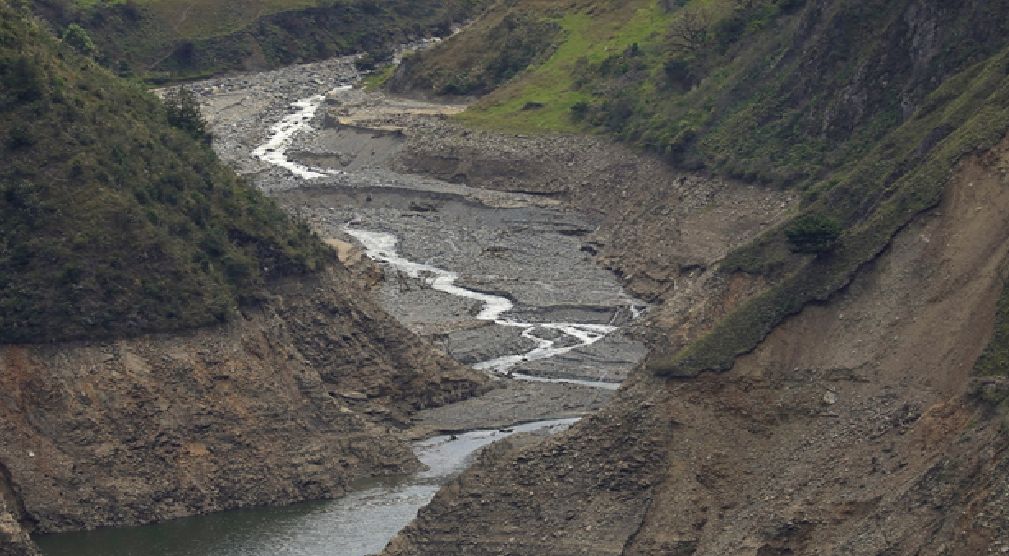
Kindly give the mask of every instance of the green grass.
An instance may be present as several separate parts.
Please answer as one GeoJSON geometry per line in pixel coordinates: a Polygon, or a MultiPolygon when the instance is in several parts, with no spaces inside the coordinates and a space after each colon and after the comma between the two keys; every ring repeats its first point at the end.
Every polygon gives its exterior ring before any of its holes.
{"type": "MultiPolygon", "coordinates": [[[[627,2],[618,8],[602,0],[555,4],[552,10],[532,0],[509,7],[558,22],[564,33],[552,56],[528,69],[458,117],[469,124],[517,132],[601,131],[635,146],[655,152],[677,166],[800,192],[804,203],[796,217],[817,213],[838,222],[843,230],[835,250],[814,257],[790,252],[783,232],[788,222],[732,253],[719,268],[722,273],[744,272],[763,275],[771,283],[766,291],[725,318],[711,333],[681,351],[650,361],[651,369],[664,376],[692,376],[705,370],[727,370],[738,355],[752,350],[775,326],[810,303],[827,300],[885,248],[903,225],[938,202],[951,170],[964,155],[992,146],[1009,129],[1009,86],[1006,82],[1009,4],[969,2],[948,5],[933,37],[940,46],[929,60],[915,60],[907,42],[909,0],[830,0],[826,3],[798,0],[758,0],[741,9],[728,2],[692,1],[667,13],[650,1],[627,2]],[[699,22],[706,35],[692,48],[682,48],[669,38],[688,21],[699,22]],[[902,98],[918,109],[907,114],[902,98]],[[544,105],[528,111],[530,101],[544,105]]],[[[999,324],[1001,331],[980,366],[1005,367],[1009,324],[999,324]]],[[[466,61],[447,51],[430,58],[466,61]]],[[[439,48],[453,49],[452,41],[439,48]]]]}
{"type": "Polygon", "coordinates": [[[387,64],[382,66],[363,79],[363,88],[367,91],[376,91],[380,90],[396,71],[396,66],[393,64],[387,64]]]}
{"type": "Polygon", "coordinates": [[[562,28],[563,38],[555,53],[542,64],[529,70],[527,74],[497,90],[470,110],[457,117],[470,125],[514,131],[535,132],[572,132],[585,128],[571,118],[571,107],[580,102],[593,101],[591,94],[575,86],[572,76],[580,60],[597,64],[613,53],[622,51],[634,43],[644,44],[658,36],[673,16],[660,11],[654,2],[639,2],[629,2],[619,10],[604,17],[593,16],[585,13],[568,13],[555,21],[562,28]],[[524,109],[531,102],[543,103],[543,107],[535,110],[524,109]]]}

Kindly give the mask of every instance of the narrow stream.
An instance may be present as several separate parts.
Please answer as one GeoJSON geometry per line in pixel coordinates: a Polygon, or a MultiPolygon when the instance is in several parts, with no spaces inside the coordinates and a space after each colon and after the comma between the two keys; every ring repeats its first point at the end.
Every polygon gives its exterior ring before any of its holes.
{"type": "Polygon", "coordinates": [[[479,292],[456,285],[458,274],[429,265],[409,261],[396,253],[397,238],[391,234],[357,229],[348,226],[345,230],[350,235],[361,242],[370,258],[388,264],[414,278],[430,277],[432,289],[463,298],[477,300],[483,303],[485,307],[474,317],[479,320],[487,320],[503,326],[522,329],[522,336],[535,342],[537,346],[528,352],[503,356],[474,364],[473,369],[488,370],[516,379],[543,382],[570,383],[615,390],[620,384],[613,382],[558,378],[549,378],[510,372],[511,368],[520,363],[545,359],[564,354],[581,347],[592,345],[618,328],[614,326],[598,324],[560,322],[532,323],[503,318],[504,314],[513,309],[514,305],[509,299],[501,296],[479,292]],[[556,348],[557,340],[536,335],[537,328],[556,330],[576,339],[576,343],[556,348]]]}
{"type": "MultiPolygon", "coordinates": [[[[540,421],[505,428],[434,437],[413,444],[415,453],[427,469],[405,478],[359,483],[350,494],[335,500],[219,513],[138,527],[44,536],[35,539],[46,556],[363,556],[380,552],[449,479],[466,468],[476,450],[516,432],[552,434],[573,425],[577,418],[540,421]]],[[[622,360],[598,359],[601,355],[583,350],[617,333],[616,315],[622,311],[636,318],[640,307],[622,293],[614,281],[590,262],[580,262],[577,270],[559,262],[518,284],[526,301],[461,286],[459,273],[437,264],[415,262],[417,238],[433,234],[424,226],[446,226],[446,222],[421,218],[408,211],[369,204],[371,219],[380,219],[384,232],[346,217],[352,206],[325,205],[324,212],[338,214],[340,230],[358,240],[369,257],[414,279],[425,281],[441,298],[433,297],[417,314],[436,320],[430,313],[447,300],[480,303],[472,319],[487,322],[520,337],[500,350],[469,360],[471,366],[503,378],[594,389],[600,393],[618,388],[620,376],[610,377],[605,370],[590,379],[540,376],[517,370],[566,355],[568,366],[580,358],[593,361],[592,366],[622,364],[622,360]],[[529,318],[554,313],[576,319],[591,313],[598,323],[529,318]],[[413,250],[401,245],[400,238],[413,239],[413,250]],[[553,306],[541,306],[536,300],[550,300],[553,306]],[[566,282],[574,274],[583,282],[566,282]],[[609,321],[598,315],[612,311],[609,321]],[[540,284],[546,290],[534,294],[540,284]]],[[[251,157],[283,172],[256,177],[327,184],[334,190],[351,190],[353,176],[343,170],[316,167],[293,160],[287,152],[314,130],[327,95],[315,94],[292,101],[265,137],[244,153],[244,160],[230,160],[239,167],[251,157]]],[[[437,238],[450,243],[455,256],[466,259],[464,245],[492,232],[499,240],[513,234],[536,260],[558,258],[558,253],[578,253],[578,245],[556,234],[550,226],[567,225],[572,217],[532,208],[527,213],[501,214],[478,213],[454,223],[461,242],[449,237],[437,238]],[[553,253],[529,243],[529,233],[538,234],[553,253]],[[471,228],[475,219],[481,228],[471,228]]],[[[226,123],[230,131],[253,130],[264,114],[253,114],[226,123]]],[[[265,85],[253,84],[260,92],[276,85],[269,72],[257,76],[265,85]]],[[[481,276],[496,276],[498,261],[490,261],[481,276]]],[[[248,135],[234,134],[223,139],[240,146],[248,135]]],[[[455,260],[446,267],[471,269],[455,260]]],[[[296,85],[305,91],[304,84],[289,78],[287,86],[296,85]]],[[[606,353],[609,348],[600,344],[595,351],[606,353]]],[[[495,346],[496,335],[483,340],[495,346]]],[[[350,88],[342,85],[329,94],[350,88]]],[[[437,218],[451,218],[451,211],[437,218]]],[[[244,106],[242,100],[229,107],[244,106]]]]}
{"type": "MultiPolygon", "coordinates": [[[[325,100],[326,95],[316,95],[296,101],[290,105],[295,111],[281,119],[281,121],[271,127],[269,140],[252,151],[253,156],[267,163],[286,169],[296,176],[303,179],[314,179],[329,175],[340,174],[338,170],[309,167],[290,160],[286,154],[286,149],[290,146],[295,135],[312,130],[311,124],[319,108],[325,100]]],[[[350,90],[352,85],[341,85],[330,92],[350,90]]]]}

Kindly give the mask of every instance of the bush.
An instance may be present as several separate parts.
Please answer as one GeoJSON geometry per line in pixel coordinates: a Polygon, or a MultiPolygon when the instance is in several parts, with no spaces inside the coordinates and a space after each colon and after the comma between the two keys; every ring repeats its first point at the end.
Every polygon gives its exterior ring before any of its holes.
{"type": "Polygon", "coordinates": [[[572,118],[577,121],[581,121],[585,119],[591,107],[586,101],[578,101],[570,107],[572,118]]]}
{"type": "Polygon", "coordinates": [[[785,233],[790,245],[791,251],[799,253],[824,253],[830,251],[835,247],[841,231],[839,224],[831,218],[822,215],[808,214],[798,218],[785,228],[785,233]]]}
{"type": "Polygon", "coordinates": [[[173,126],[184,131],[195,139],[210,144],[211,137],[207,130],[207,125],[201,114],[199,104],[194,94],[185,88],[180,87],[169,90],[165,95],[163,100],[166,111],[168,123],[173,126]]]}
{"type": "Polygon", "coordinates": [[[62,41],[82,54],[93,58],[97,53],[97,49],[92,39],[85,29],[76,23],[71,23],[64,31],[62,37],[62,41]]]}

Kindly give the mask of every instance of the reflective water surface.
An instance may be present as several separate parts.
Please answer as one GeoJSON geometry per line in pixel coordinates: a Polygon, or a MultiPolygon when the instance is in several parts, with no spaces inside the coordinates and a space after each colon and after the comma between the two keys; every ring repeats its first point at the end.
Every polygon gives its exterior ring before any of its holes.
{"type": "Polygon", "coordinates": [[[477,431],[451,436],[438,436],[415,444],[415,452],[428,469],[398,481],[373,482],[338,500],[306,503],[280,508],[264,508],[217,513],[140,527],[112,529],[38,537],[37,541],[45,556],[363,556],[380,552],[392,537],[413,519],[417,511],[433,497],[440,485],[465,468],[474,452],[480,448],[516,432],[548,431],[555,432],[569,427],[577,419],[564,419],[519,425],[504,431],[477,431]]]}

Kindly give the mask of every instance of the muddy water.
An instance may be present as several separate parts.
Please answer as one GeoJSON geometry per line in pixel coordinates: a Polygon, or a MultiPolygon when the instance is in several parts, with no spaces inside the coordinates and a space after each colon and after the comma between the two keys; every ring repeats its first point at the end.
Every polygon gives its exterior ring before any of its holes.
{"type": "Polygon", "coordinates": [[[427,337],[462,362],[498,377],[506,387],[490,393],[487,402],[468,400],[453,415],[417,416],[435,429],[455,430],[481,427],[493,409],[488,403],[509,405],[506,423],[540,419],[532,424],[431,438],[413,445],[419,458],[430,469],[397,481],[356,485],[355,491],[339,500],[214,514],[147,526],[43,537],[38,542],[48,556],[202,556],[317,555],[362,556],[380,551],[450,477],[465,468],[474,451],[513,432],[555,433],[578,419],[542,419],[577,414],[604,400],[643,355],[646,349],[625,333],[625,328],[645,307],[623,292],[616,277],[597,266],[582,248],[584,239],[598,224],[589,217],[565,210],[558,203],[526,195],[484,191],[395,172],[385,163],[394,158],[399,139],[363,132],[327,129],[325,113],[344,103],[344,95],[361,95],[344,85],[354,77],[351,63],[344,60],[193,84],[204,101],[220,155],[256,185],[308,220],[324,238],[356,242],[366,254],[382,265],[387,275],[379,293],[384,308],[416,332],[427,337]],[[525,406],[553,402],[557,408],[525,406]]]}

